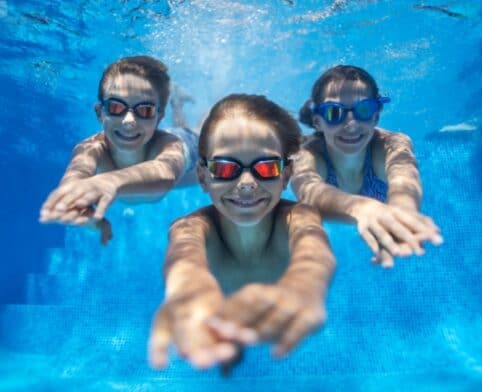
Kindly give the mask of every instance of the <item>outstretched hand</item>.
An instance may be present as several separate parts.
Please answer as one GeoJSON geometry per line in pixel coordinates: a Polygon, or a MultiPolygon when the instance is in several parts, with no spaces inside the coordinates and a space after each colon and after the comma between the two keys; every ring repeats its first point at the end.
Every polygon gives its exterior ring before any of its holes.
{"type": "Polygon", "coordinates": [[[236,342],[246,344],[253,340],[252,332],[244,330],[240,332],[238,339],[226,340],[217,335],[207,324],[207,320],[213,316],[223,301],[222,294],[216,290],[205,290],[207,291],[190,293],[179,297],[169,299],[157,312],[153,320],[149,342],[148,355],[152,367],[157,369],[165,367],[168,362],[168,348],[172,343],[176,347],[181,356],[185,357],[195,368],[203,369],[234,360],[238,352],[238,346],[236,342]]]}
{"type": "Polygon", "coordinates": [[[91,218],[98,220],[103,219],[108,206],[113,202],[117,194],[117,187],[110,181],[100,178],[100,176],[95,176],[89,178],[72,180],[65,184],[61,185],[51,193],[41,208],[40,217],[40,222],[45,223],[49,223],[56,222],[65,224],[80,225],[84,224],[91,218]],[[87,208],[94,208],[95,205],[95,211],[91,217],[86,215],[81,212],[87,208]]]}
{"type": "Polygon", "coordinates": [[[443,241],[440,230],[430,218],[414,211],[405,210],[398,207],[384,204],[375,200],[367,200],[361,205],[359,205],[353,213],[357,222],[358,231],[375,255],[372,260],[376,263],[380,263],[384,267],[389,268],[394,266],[394,257],[408,257],[414,255],[423,255],[425,251],[422,245],[425,242],[430,242],[435,245],[440,245],[443,241]]]}
{"type": "Polygon", "coordinates": [[[249,284],[225,300],[219,311],[214,314],[209,320],[210,327],[222,338],[231,341],[242,341],[246,331],[250,331],[251,337],[259,341],[270,341],[275,343],[273,354],[280,357],[286,354],[291,350],[307,335],[319,327],[324,323],[326,316],[325,308],[321,296],[310,296],[300,290],[296,290],[291,287],[286,287],[279,284],[275,285],[249,284]]]}
{"type": "Polygon", "coordinates": [[[95,230],[99,230],[101,234],[100,241],[105,246],[113,238],[112,227],[110,222],[106,218],[102,218],[99,220],[94,218],[95,210],[92,206],[83,208],[75,208],[62,212],[56,211],[52,213],[46,211],[42,208],[40,219],[40,223],[59,223],[76,226],[83,226],[95,230]]]}

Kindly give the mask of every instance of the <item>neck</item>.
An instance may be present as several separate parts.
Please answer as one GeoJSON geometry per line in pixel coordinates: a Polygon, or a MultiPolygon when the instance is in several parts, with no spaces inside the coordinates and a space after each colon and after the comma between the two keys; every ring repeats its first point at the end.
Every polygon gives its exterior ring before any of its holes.
{"type": "Polygon", "coordinates": [[[271,211],[257,224],[250,226],[240,226],[227,219],[223,216],[219,214],[219,224],[222,235],[223,241],[226,247],[232,255],[234,259],[242,263],[254,263],[258,260],[257,256],[261,256],[268,248],[273,228],[274,211],[271,211]]]}
{"type": "Polygon", "coordinates": [[[327,145],[327,152],[330,160],[335,170],[337,177],[340,176],[344,177],[349,173],[354,174],[358,174],[363,172],[363,168],[366,154],[366,148],[359,152],[352,154],[345,154],[336,150],[332,149],[327,145]]]}
{"type": "Polygon", "coordinates": [[[137,164],[146,160],[147,154],[147,144],[141,148],[137,150],[131,151],[125,151],[116,149],[111,147],[111,156],[114,163],[117,168],[120,169],[131,166],[137,164]]]}

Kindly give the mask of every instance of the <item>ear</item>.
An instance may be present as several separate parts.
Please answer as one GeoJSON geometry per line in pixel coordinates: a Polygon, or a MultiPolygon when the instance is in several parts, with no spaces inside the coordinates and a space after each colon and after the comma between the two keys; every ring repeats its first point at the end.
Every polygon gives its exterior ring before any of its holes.
{"type": "Polygon", "coordinates": [[[199,161],[196,166],[196,171],[200,186],[205,193],[208,193],[207,184],[207,176],[206,169],[199,161]]]}
{"type": "Polygon", "coordinates": [[[378,124],[380,116],[380,110],[378,110],[374,115],[373,117],[374,125],[375,127],[378,124]]]}
{"type": "Polygon", "coordinates": [[[94,105],[94,110],[96,114],[98,121],[102,123],[102,108],[99,102],[94,105]]]}
{"type": "Polygon", "coordinates": [[[285,190],[286,189],[292,174],[293,170],[293,163],[291,159],[289,165],[284,168],[283,171],[283,190],[285,190]]]}
{"type": "Polygon", "coordinates": [[[320,115],[316,114],[315,113],[312,117],[312,122],[313,126],[317,132],[323,132],[322,125],[322,119],[320,115]]]}
{"type": "Polygon", "coordinates": [[[156,128],[164,117],[165,115],[165,108],[161,108],[158,113],[158,117],[156,126],[156,128]]]}

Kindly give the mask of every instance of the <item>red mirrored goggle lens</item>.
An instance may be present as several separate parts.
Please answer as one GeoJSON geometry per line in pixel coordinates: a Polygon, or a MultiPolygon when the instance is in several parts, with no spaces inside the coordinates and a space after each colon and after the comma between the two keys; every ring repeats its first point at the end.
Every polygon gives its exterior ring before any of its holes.
{"type": "Polygon", "coordinates": [[[222,179],[233,179],[237,177],[241,173],[242,169],[238,164],[234,162],[222,161],[208,161],[207,165],[208,169],[213,175],[215,178],[222,179]]]}
{"type": "Polygon", "coordinates": [[[252,169],[258,174],[258,176],[264,179],[276,178],[280,176],[281,172],[281,161],[275,160],[271,161],[262,161],[258,162],[254,165],[252,169]]]}
{"type": "Polygon", "coordinates": [[[143,104],[136,106],[134,109],[135,114],[139,117],[145,119],[153,118],[155,114],[156,109],[154,105],[144,104],[143,104]]]}
{"type": "Polygon", "coordinates": [[[120,102],[116,101],[107,101],[107,103],[106,108],[108,113],[112,115],[120,115],[126,112],[128,108],[127,107],[126,105],[120,102]]]}

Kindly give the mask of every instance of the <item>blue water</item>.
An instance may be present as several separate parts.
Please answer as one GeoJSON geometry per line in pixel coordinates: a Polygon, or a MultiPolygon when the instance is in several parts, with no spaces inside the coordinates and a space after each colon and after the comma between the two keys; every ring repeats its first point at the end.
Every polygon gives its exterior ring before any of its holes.
{"type": "MultiPolygon", "coordinates": [[[[0,287],[0,390],[71,390],[180,391],[202,390],[265,391],[383,391],[482,391],[482,286],[481,282],[482,148],[481,124],[482,8],[479,1],[327,1],[302,0],[240,1],[215,0],[193,1],[67,1],[0,0],[0,167],[2,175],[0,222],[1,246],[0,287]],[[99,245],[97,235],[80,229],[38,225],[38,208],[62,175],[74,144],[99,129],[93,110],[99,76],[106,65],[121,56],[148,53],[165,61],[174,80],[193,94],[197,103],[187,107],[190,123],[196,127],[213,102],[231,92],[263,93],[296,114],[319,74],[331,65],[348,62],[366,68],[375,76],[383,93],[393,98],[382,114],[381,127],[406,132],[413,138],[424,184],[424,211],[441,226],[446,243],[440,248],[428,247],[426,257],[401,260],[389,271],[371,267],[369,251],[351,226],[326,225],[339,266],[329,294],[327,326],[306,341],[286,360],[273,361],[267,347],[248,349],[244,360],[226,380],[215,369],[199,374],[175,356],[168,370],[156,373],[147,367],[145,349],[151,315],[163,297],[160,271],[166,245],[167,227],[172,220],[209,202],[200,189],[176,190],[156,205],[128,206],[116,203],[108,213],[116,237],[106,249],[99,245]]],[[[162,125],[170,126],[169,112],[162,125]]]]}

